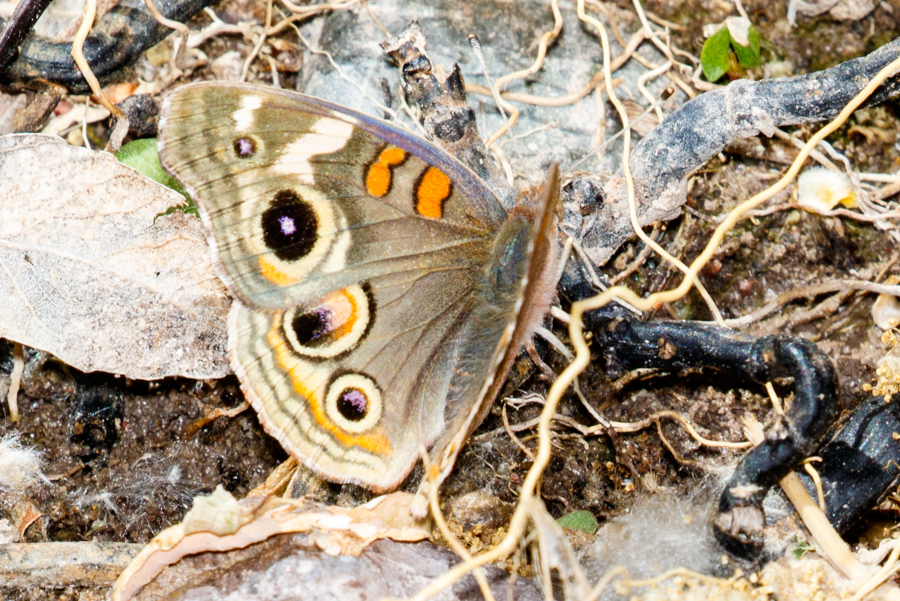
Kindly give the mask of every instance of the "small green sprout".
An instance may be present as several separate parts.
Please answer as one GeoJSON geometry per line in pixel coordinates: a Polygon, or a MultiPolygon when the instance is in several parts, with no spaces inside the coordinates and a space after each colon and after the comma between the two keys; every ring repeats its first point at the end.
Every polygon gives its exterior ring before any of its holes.
{"type": "Polygon", "coordinates": [[[794,542],[795,542],[795,546],[792,551],[792,556],[796,559],[802,558],[805,554],[815,550],[815,546],[812,545],[807,542],[795,537],[794,542]]]}
{"type": "Polygon", "coordinates": [[[556,520],[558,525],[565,529],[583,531],[591,534],[597,531],[599,524],[596,518],[590,511],[584,510],[578,510],[563,516],[556,520]]]}
{"type": "Polygon", "coordinates": [[[726,20],[704,44],[701,54],[701,65],[704,75],[708,81],[715,82],[727,74],[733,79],[739,78],[743,70],[760,64],[760,46],[759,37],[753,25],[746,19],[733,17],[726,20]]]}

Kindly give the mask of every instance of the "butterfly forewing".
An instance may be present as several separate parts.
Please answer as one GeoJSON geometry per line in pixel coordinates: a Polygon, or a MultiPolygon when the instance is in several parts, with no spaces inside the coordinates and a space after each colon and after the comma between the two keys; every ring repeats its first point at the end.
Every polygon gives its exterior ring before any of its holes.
{"type": "Polygon", "coordinates": [[[493,233],[506,217],[498,201],[469,170],[447,154],[392,127],[345,109],[293,93],[249,85],[207,83],[183,87],[166,100],[161,122],[160,153],[163,166],[185,184],[214,235],[214,241],[232,289],[246,304],[273,309],[315,298],[376,273],[397,273],[416,269],[425,261],[434,268],[465,268],[482,263],[493,233]]]}

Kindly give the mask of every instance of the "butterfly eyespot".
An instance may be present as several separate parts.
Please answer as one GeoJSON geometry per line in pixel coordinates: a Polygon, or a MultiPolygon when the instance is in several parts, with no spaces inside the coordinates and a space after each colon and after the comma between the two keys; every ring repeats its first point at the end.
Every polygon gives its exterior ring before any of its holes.
{"type": "Polygon", "coordinates": [[[369,412],[369,401],[365,391],[359,388],[349,387],[342,390],[337,396],[336,407],[339,413],[345,418],[351,421],[356,422],[363,420],[369,412]]]}
{"type": "Polygon", "coordinates": [[[277,192],[261,216],[263,239],[265,246],[274,253],[277,258],[284,261],[294,261],[304,258],[312,251],[318,239],[318,218],[312,205],[303,199],[294,190],[284,189],[277,192]]]}
{"type": "Polygon", "coordinates": [[[294,316],[291,322],[291,327],[301,345],[313,347],[320,347],[328,342],[328,337],[335,331],[336,327],[334,312],[326,308],[319,308],[294,316]]]}
{"type": "Polygon", "coordinates": [[[256,141],[252,138],[248,137],[239,137],[234,140],[233,145],[234,151],[238,158],[244,159],[249,158],[256,154],[258,146],[256,141]]]}
{"type": "Polygon", "coordinates": [[[312,307],[296,307],[287,311],[283,320],[285,337],[296,354],[310,359],[332,359],[344,354],[357,346],[367,332],[374,314],[374,300],[367,285],[354,285],[328,294],[312,307]]]}
{"type": "Polygon", "coordinates": [[[372,429],[378,422],[381,416],[383,407],[381,391],[374,381],[369,377],[363,374],[349,373],[340,376],[333,381],[328,389],[325,406],[326,412],[332,422],[347,432],[359,434],[372,429]]]}

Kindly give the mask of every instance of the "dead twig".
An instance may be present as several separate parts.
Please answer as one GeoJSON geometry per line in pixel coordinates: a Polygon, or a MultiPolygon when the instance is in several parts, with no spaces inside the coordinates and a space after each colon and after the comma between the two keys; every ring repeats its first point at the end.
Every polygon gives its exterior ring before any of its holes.
{"type": "Polygon", "coordinates": [[[97,0],[86,0],[84,19],[73,40],[71,53],[75,63],[88,83],[92,92],[115,119],[115,124],[110,135],[107,149],[112,152],[118,151],[129,129],[128,120],[124,112],[111,102],[104,94],[98,80],[92,71],[83,53],[83,46],[96,16],[97,0]]]}
{"type": "Polygon", "coordinates": [[[21,343],[13,342],[13,369],[10,378],[10,384],[7,395],[7,401],[10,413],[10,418],[12,423],[17,423],[19,418],[18,407],[18,394],[25,365],[24,347],[21,343]]]}
{"type": "Polygon", "coordinates": [[[823,294],[848,290],[861,290],[881,294],[887,294],[900,297],[900,285],[890,285],[880,284],[863,280],[854,280],[848,279],[824,282],[787,292],[760,308],[742,317],[725,320],[725,326],[733,328],[741,328],[751,324],[774,312],[783,305],[798,299],[813,297],[823,294]]]}
{"type": "MultiPolygon", "coordinates": [[[[609,280],[610,284],[615,285],[627,279],[641,267],[653,250],[650,246],[644,245],[636,258],[632,262],[627,265],[625,269],[609,280]]],[[[662,226],[661,222],[655,222],[650,237],[656,241],[659,235],[662,230],[662,226]]]]}

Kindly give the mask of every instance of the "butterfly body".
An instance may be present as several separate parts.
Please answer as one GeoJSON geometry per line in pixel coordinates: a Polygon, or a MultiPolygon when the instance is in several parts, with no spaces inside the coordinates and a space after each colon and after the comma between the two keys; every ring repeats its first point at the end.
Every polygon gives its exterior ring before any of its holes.
{"type": "Polygon", "coordinates": [[[330,480],[355,482],[380,491],[397,486],[426,447],[459,450],[459,437],[477,424],[496,389],[497,378],[524,329],[519,321],[525,284],[541,277],[554,247],[550,192],[535,206],[506,211],[478,177],[446,152],[395,127],[343,107],[293,93],[245,84],[204,83],[183,87],[165,101],[160,128],[160,157],[165,168],[182,182],[198,204],[227,285],[239,301],[231,311],[229,336],[232,362],[244,390],[268,431],[290,452],[330,480]],[[533,260],[537,241],[541,260],[533,260]]]}

